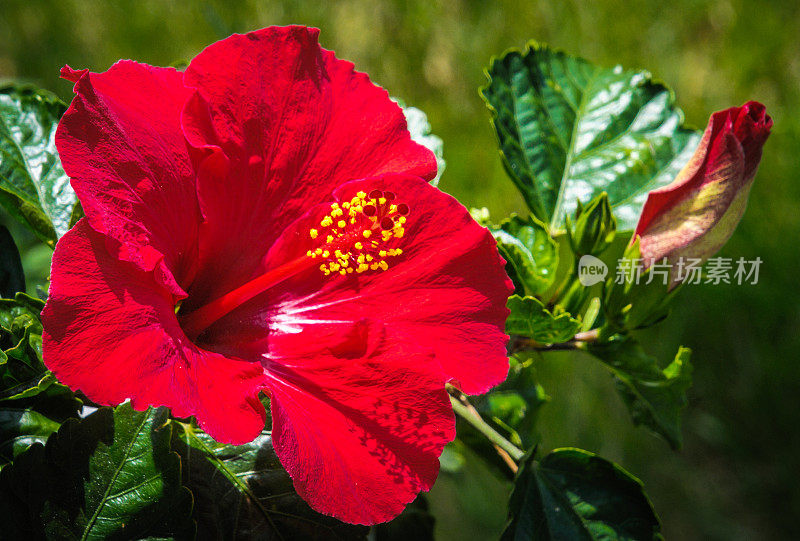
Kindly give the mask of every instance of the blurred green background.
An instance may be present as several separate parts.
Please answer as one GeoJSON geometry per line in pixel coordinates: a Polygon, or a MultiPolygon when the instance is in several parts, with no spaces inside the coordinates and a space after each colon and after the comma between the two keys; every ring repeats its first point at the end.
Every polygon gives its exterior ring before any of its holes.
{"type": "MultiPolygon", "coordinates": [[[[795,539],[800,506],[800,309],[797,240],[800,235],[800,9],[800,2],[735,0],[654,2],[503,0],[397,1],[345,0],[334,2],[172,2],[166,1],[0,0],[0,78],[29,81],[70,99],[71,85],[57,78],[63,63],[100,72],[122,57],[165,66],[191,57],[204,46],[231,33],[295,22],[320,27],[322,45],[353,62],[387,90],[426,112],[435,133],[444,139],[447,168],[440,186],[469,206],[487,206],[496,219],[524,206],[502,170],[487,112],[477,93],[490,57],[535,38],[602,64],[647,69],[673,88],[690,124],[704,127],[710,112],[756,99],[765,103],[775,122],[744,220],[722,255],[764,260],[757,286],[686,286],[669,321],[647,332],[650,351],[667,361],[681,343],[694,349],[695,381],[685,419],[685,449],[673,454],[666,444],[631,424],[607,374],[590,358],[556,353],[538,363],[539,375],[552,400],[541,413],[542,447],[580,446],[617,461],[643,480],[663,520],[666,539],[795,539]]],[[[507,485],[475,460],[460,472],[442,474],[430,497],[440,539],[483,539],[495,537],[504,524],[507,485]]],[[[50,251],[14,227],[34,284],[46,276],[50,251]]]]}

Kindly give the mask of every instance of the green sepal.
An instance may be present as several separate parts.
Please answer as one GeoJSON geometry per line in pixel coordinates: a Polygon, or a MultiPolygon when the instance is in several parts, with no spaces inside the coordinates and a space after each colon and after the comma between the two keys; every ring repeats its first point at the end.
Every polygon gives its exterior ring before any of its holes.
{"type": "Polygon", "coordinates": [[[566,217],[566,229],[571,249],[577,258],[586,255],[598,256],[612,244],[616,235],[616,219],[612,212],[607,193],[603,191],[584,207],[579,201],[577,206],[574,218],[574,222],[566,217]]]}
{"type": "Polygon", "coordinates": [[[618,331],[641,329],[654,325],[667,317],[670,311],[672,302],[682,287],[674,286],[667,276],[656,275],[654,266],[643,271],[640,257],[639,238],[627,247],[622,258],[618,261],[617,273],[609,275],[604,283],[603,302],[604,315],[609,326],[618,331]]]}

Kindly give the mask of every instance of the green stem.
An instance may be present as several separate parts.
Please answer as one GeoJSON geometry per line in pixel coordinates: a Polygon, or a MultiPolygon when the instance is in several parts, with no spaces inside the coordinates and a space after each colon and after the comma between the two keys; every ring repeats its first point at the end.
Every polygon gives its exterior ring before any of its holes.
{"type": "Polygon", "coordinates": [[[569,268],[556,289],[552,297],[548,302],[549,305],[553,305],[561,298],[572,283],[576,275],[578,262],[576,260],[572,267],[569,268]]]}
{"type": "Polygon", "coordinates": [[[451,403],[455,412],[482,434],[492,443],[508,453],[510,457],[517,461],[523,458],[525,453],[510,442],[485,422],[479,415],[475,415],[472,411],[457,398],[451,395],[450,397],[451,403]]]}
{"type": "Polygon", "coordinates": [[[516,336],[512,336],[512,340],[509,352],[512,354],[522,351],[535,351],[540,352],[574,350],[586,350],[586,343],[599,341],[600,336],[600,329],[596,328],[591,330],[577,333],[571,341],[561,343],[549,344],[543,344],[527,338],[516,336]]]}

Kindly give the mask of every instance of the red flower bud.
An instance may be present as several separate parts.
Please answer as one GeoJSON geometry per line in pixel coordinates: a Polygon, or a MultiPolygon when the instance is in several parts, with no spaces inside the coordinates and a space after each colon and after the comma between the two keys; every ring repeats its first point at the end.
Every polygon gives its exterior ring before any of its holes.
{"type": "MultiPolygon", "coordinates": [[[[750,188],[760,161],[763,147],[772,126],[772,120],[766,113],[764,105],[751,101],[742,106],[714,113],[692,158],[672,183],[649,193],[633,237],[640,237],[641,256],[646,266],[666,258],[674,264],[681,257],[705,260],[718,251],[730,237],[744,213],[750,188]]],[[[672,275],[673,281],[679,281],[681,277],[672,275]]]]}

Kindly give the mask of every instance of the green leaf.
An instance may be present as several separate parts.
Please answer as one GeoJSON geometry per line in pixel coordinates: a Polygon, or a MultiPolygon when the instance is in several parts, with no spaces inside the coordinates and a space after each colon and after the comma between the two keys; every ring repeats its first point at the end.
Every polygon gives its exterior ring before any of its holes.
{"type": "Polygon", "coordinates": [[[23,330],[30,325],[35,325],[36,333],[41,334],[41,323],[39,320],[39,316],[44,306],[44,301],[20,292],[15,295],[13,299],[0,299],[0,327],[5,330],[13,334],[18,334],[20,330],[23,330]]]}
{"type": "Polygon", "coordinates": [[[0,407],[13,407],[37,412],[59,422],[78,417],[83,405],[82,401],[67,387],[58,383],[52,373],[47,372],[36,385],[8,398],[3,399],[0,403],[0,407]]]}
{"type": "Polygon", "coordinates": [[[543,344],[562,343],[570,340],[581,329],[581,322],[565,312],[555,315],[544,306],[542,302],[533,297],[514,295],[508,299],[507,305],[510,310],[509,316],[506,322],[506,332],[513,335],[517,335],[529,338],[543,344]]]}
{"type": "Polygon", "coordinates": [[[0,472],[0,509],[7,518],[4,526],[13,538],[104,539],[131,539],[172,536],[184,538],[193,536],[194,526],[191,519],[192,497],[180,483],[181,469],[179,457],[170,450],[171,428],[164,409],[135,412],[128,403],[114,409],[101,408],[85,419],[67,421],[43,446],[36,444],[0,472]]]}
{"type": "Polygon", "coordinates": [[[35,411],[16,408],[0,407],[0,467],[13,461],[15,457],[27,449],[31,445],[38,442],[44,444],[49,436],[58,430],[61,425],[58,421],[49,418],[35,411]]]}
{"type": "Polygon", "coordinates": [[[70,418],[76,418],[83,404],[70,389],[57,383],[55,377],[44,366],[41,356],[41,336],[42,328],[39,316],[43,303],[39,300],[18,292],[14,300],[0,298],[0,400],[0,467],[5,465],[35,442],[44,443],[49,435],[56,431],[62,422],[70,418]]]}
{"type": "Polygon", "coordinates": [[[536,444],[535,429],[539,411],[550,399],[537,379],[535,369],[531,361],[520,362],[517,356],[512,357],[508,376],[504,382],[487,394],[474,399],[475,406],[486,420],[492,422],[501,433],[506,432],[510,441],[519,447],[530,448],[536,444]]]}
{"type": "MultiPolygon", "coordinates": [[[[522,353],[517,353],[511,359],[509,372],[506,380],[486,394],[474,397],[470,401],[485,421],[515,446],[522,448],[533,448],[540,439],[536,429],[540,409],[551,400],[538,381],[531,357],[521,361],[522,353]]],[[[466,462],[464,446],[494,468],[496,472],[511,479],[512,475],[507,463],[499,456],[495,447],[483,434],[461,418],[457,416],[457,439],[445,448],[450,456],[443,454],[442,467],[446,471],[456,470],[466,462]]]]}
{"type": "Polygon", "coordinates": [[[406,118],[409,131],[413,140],[432,151],[436,159],[437,165],[437,174],[431,182],[432,185],[437,186],[446,166],[446,163],[443,157],[443,142],[441,138],[431,133],[431,127],[424,112],[414,107],[403,107],[403,112],[406,118]]]}
{"type": "Polygon", "coordinates": [[[439,458],[440,466],[440,471],[451,473],[459,472],[463,469],[466,463],[465,453],[466,449],[465,442],[459,439],[460,435],[457,438],[446,445],[443,450],[439,458]]]}
{"type": "Polygon", "coordinates": [[[82,404],[69,389],[57,383],[55,377],[48,371],[43,363],[41,354],[42,342],[42,327],[39,315],[44,303],[40,300],[18,292],[14,299],[0,299],[0,346],[3,350],[0,354],[0,403],[14,401],[13,408],[33,408],[54,418],[63,420],[75,414],[82,404]]]}
{"type": "Polygon", "coordinates": [[[692,366],[690,362],[691,349],[680,347],[675,358],[663,371],[654,358],[646,354],[638,342],[624,335],[615,335],[608,339],[589,344],[588,351],[609,367],[615,375],[618,391],[623,399],[636,425],[643,425],[667,440],[673,449],[679,449],[681,445],[681,413],[687,404],[686,393],[691,385],[692,366]]]}
{"type": "Polygon", "coordinates": [[[526,457],[518,473],[509,504],[509,523],[502,537],[503,541],[620,540],[661,540],[660,524],[640,481],[619,466],[592,453],[578,449],[567,448],[553,450],[537,465],[532,453],[526,457]]]}
{"type": "Polygon", "coordinates": [[[481,91],[492,116],[505,168],[535,215],[555,229],[563,227],[566,216],[575,211],[578,200],[585,203],[603,191],[607,192],[620,230],[633,230],[648,192],[672,181],[691,156],[700,139],[700,132],[683,127],[683,112],[675,106],[672,92],[662,84],[652,81],[649,72],[599,67],[541,44],[531,43],[526,52],[512,51],[493,61],[487,73],[489,82],[481,91]]]}
{"type": "Polygon", "coordinates": [[[25,278],[19,252],[11,234],[5,226],[0,226],[0,295],[4,298],[11,298],[18,292],[25,292],[26,288],[25,282],[25,278]]]}
{"type": "Polygon", "coordinates": [[[521,363],[516,359],[512,359],[512,363],[507,380],[497,388],[501,391],[509,391],[517,393],[524,401],[524,409],[521,413],[522,415],[518,422],[510,415],[506,416],[507,423],[519,433],[521,440],[520,445],[524,448],[531,448],[536,440],[534,432],[539,413],[542,407],[550,401],[551,397],[547,395],[543,387],[539,384],[534,366],[530,361],[521,363]]]}
{"type": "Polygon", "coordinates": [[[0,359],[0,400],[26,397],[31,396],[31,389],[38,389],[41,382],[44,388],[53,381],[41,381],[48,374],[41,357],[41,338],[42,328],[39,316],[41,305],[33,298],[21,293],[13,300],[0,298],[0,345],[4,351],[0,359]]]}
{"type": "Polygon", "coordinates": [[[193,493],[195,500],[194,515],[200,531],[213,539],[364,539],[369,529],[347,524],[313,511],[295,492],[290,478],[281,465],[272,447],[270,433],[265,431],[252,442],[239,446],[220,444],[192,424],[175,422],[176,428],[172,446],[181,454],[183,465],[183,482],[193,493]]]}
{"type": "Polygon", "coordinates": [[[28,87],[11,86],[0,89],[0,202],[9,213],[33,230],[40,238],[51,246],[69,229],[76,208],[77,198],[61,165],[55,145],[55,133],[58,122],[66,108],[65,104],[48,92],[28,87]]]}
{"type": "Polygon", "coordinates": [[[423,111],[415,107],[407,106],[403,100],[399,98],[391,98],[402,108],[412,140],[421,145],[427,148],[434,154],[437,164],[437,173],[435,177],[431,182],[432,186],[437,186],[445,168],[446,163],[443,157],[443,143],[442,139],[431,132],[431,127],[426,115],[423,111]]]}
{"type": "Polygon", "coordinates": [[[498,226],[489,228],[498,244],[499,252],[506,261],[506,271],[514,282],[517,292],[522,295],[539,295],[548,289],[555,279],[558,265],[558,245],[548,232],[546,226],[533,216],[526,220],[516,215],[512,215],[498,226]]]}

